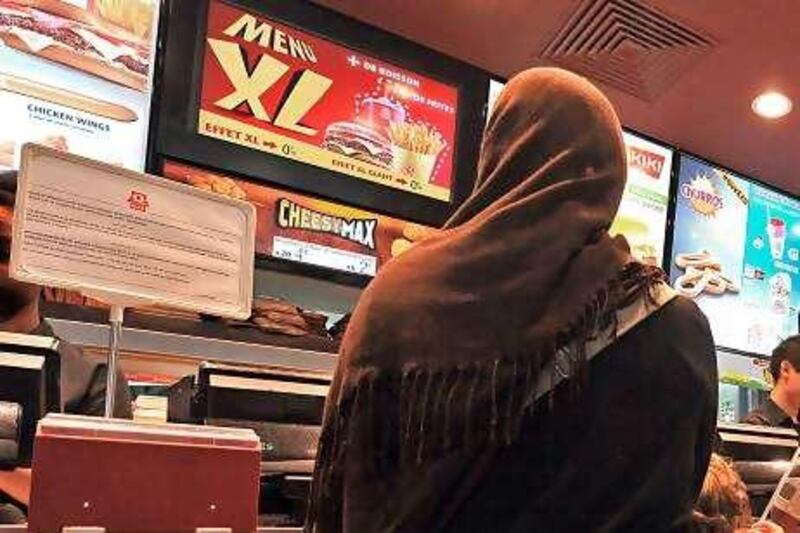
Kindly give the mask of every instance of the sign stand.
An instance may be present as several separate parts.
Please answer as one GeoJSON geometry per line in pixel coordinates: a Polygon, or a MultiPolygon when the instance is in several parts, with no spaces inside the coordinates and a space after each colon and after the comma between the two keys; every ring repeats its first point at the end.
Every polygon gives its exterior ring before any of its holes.
{"type": "Polygon", "coordinates": [[[253,204],[139,173],[36,145],[26,144],[23,149],[14,213],[13,234],[9,275],[14,279],[40,285],[74,290],[110,305],[105,417],[113,418],[117,386],[120,344],[125,309],[142,305],[162,305],[231,318],[246,319],[251,313],[253,282],[256,212],[253,204]]]}
{"type": "Polygon", "coordinates": [[[56,531],[73,524],[119,530],[135,523],[140,531],[174,531],[208,527],[250,531],[256,530],[260,449],[258,437],[250,430],[243,432],[195,426],[150,425],[114,419],[121,337],[125,309],[142,305],[161,305],[237,319],[249,318],[252,306],[256,212],[253,204],[35,145],[24,146],[15,206],[9,276],[20,281],[76,291],[110,305],[105,419],[50,414],[41,421],[37,429],[30,509],[31,531],[56,531]],[[128,491],[113,488],[122,474],[128,491]],[[176,494],[180,497],[172,501],[166,517],[163,502],[176,494]],[[131,491],[139,497],[135,506],[130,506],[131,491]]]}
{"type": "Polygon", "coordinates": [[[112,305],[110,309],[109,316],[110,331],[109,336],[109,350],[107,360],[106,393],[105,402],[105,418],[114,418],[115,401],[117,386],[117,378],[119,351],[125,307],[121,305],[112,305]]]}
{"type": "Polygon", "coordinates": [[[106,379],[104,417],[110,419],[114,418],[118,383],[120,351],[120,347],[123,328],[125,309],[154,303],[151,299],[126,297],[103,291],[86,291],[85,295],[108,305],[109,309],[108,322],[109,326],[108,349],[106,361],[106,379]]]}

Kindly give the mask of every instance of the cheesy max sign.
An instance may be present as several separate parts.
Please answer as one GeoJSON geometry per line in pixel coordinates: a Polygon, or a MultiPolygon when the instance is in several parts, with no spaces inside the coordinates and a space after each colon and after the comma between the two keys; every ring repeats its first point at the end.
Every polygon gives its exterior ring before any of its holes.
{"type": "Polygon", "coordinates": [[[219,0],[210,0],[203,66],[198,132],[203,135],[393,188],[444,201],[450,201],[458,98],[456,88],[284,24],[219,0]]]}

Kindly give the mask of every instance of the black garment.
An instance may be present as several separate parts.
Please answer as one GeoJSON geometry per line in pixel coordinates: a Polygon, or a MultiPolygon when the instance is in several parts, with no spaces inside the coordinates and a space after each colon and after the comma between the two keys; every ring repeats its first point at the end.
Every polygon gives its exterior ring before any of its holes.
{"type": "Polygon", "coordinates": [[[800,425],[794,423],[791,417],[784,412],[770,397],[761,405],[752,411],[743,418],[741,422],[745,424],[795,429],[800,433],[800,425]]]}
{"type": "Polygon", "coordinates": [[[693,302],[677,297],[597,356],[590,364],[588,382],[573,400],[567,399],[573,391],[563,386],[558,389],[552,413],[545,400],[525,423],[521,437],[512,447],[476,455],[465,452],[448,456],[397,475],[376,475],[362,464],[347,464],[349,475],[359,478],[345,496],[355,515],[372,524],[345,523],[342,531],[405,532],[439,531],[454,532],[674,532],[693,531],[692,510],[706,473],[716,424],[717,400],[717,375],[715,351],[707,320],[693,302]],[[420,484],[437,486],[436,496],[415,490],[420,484]]]}
{"type": "MultiPolygon", "coordinates": [[[[106,365],[97,363],[87,358],[80,348],[59,339],[58,349],[60,357],[60,380],[61,408],[64,413],[98,416],[103,416],[105,408],[106,373],[106,365]]],[[[127,380],[120,371],[117,378],[117,388],[114,417],[132,419],[132,402],[127,380]]],[[[46,322],[42,321],[39,327],[30,334],[52,337],[56,337],[52,329],[46,322]]]]}

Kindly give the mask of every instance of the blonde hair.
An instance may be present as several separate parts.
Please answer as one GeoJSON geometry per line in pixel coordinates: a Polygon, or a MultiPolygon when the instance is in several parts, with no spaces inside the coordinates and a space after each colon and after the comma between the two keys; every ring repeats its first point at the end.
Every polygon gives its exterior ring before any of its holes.
{"type": "Polygon", "coordinates": [[[752,524],[752,512],[745,485],[739,476],[726,459],[716,454],[712,454],[708,469],[695,510],[706,517],[714,519],[719,518],[724,519],[732,529],[747,528],[752,524]]]}

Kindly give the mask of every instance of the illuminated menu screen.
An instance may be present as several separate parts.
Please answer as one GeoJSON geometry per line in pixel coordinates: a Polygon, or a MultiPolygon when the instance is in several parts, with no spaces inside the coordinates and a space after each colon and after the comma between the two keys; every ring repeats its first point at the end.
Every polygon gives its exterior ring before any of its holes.
{"type": "Polygon", "coordinates": [[[494,80],[490,80],[489,83],[487,105],[487,111],[486,113],[487,121],[497,101],[497,99],[505,86],[505,83],[494,80]]]}
{"type": "Polygon", "coordinates": [[[17,169],[23,143],[33,142],[136,170],[144,170],[150,107],[155,36],[160,2],[156,0],[30,0],[24,1],[0,0],[0,108],[3,114],[3,127],[0,131],[0,169],[17,169]]]}
{"type": "Polygon", "coordinates": [[[200,188],[253,203],[257,211],[256,254],[362,276],[373,277],[385,263],[408,250],[435,230],[412,223],[327,201],[243,181],[176,162],[166,161],[163,173],[168,178],[200,188]]]}
{"type": "Polygon", "coordinates": [[[683,156],[681,160],[672,256],[670,270],[672,282],[679,292],[694,299],[709,318],[716,343],[721,346],[762,354],[770,353],[783,338],[797,333],[800,295],[800,204],[798,200],[691,157],[683,156]]]}
{"type": "Polygon", "coordinates": [[[322,38],[311,32],[323,31],[324,27],[308,28],[304,31],[217,0],[210,0],[197,131],[203,135],[335,172],[339,174],[445,202],[451,201],[458,101],[456,88],[322,38]]]}
{"type": "Polygon", "coordinates": [[[673,155],[673,150],[624,131],[623,136],[627,154],[627,182],[617,215],[610,231],[612,235],[621,234],[626,238],[630,245],[633,256],[646,263],[661,267],[663,263],[668,207],[673,155]]]}

